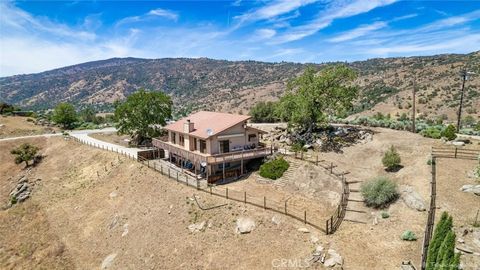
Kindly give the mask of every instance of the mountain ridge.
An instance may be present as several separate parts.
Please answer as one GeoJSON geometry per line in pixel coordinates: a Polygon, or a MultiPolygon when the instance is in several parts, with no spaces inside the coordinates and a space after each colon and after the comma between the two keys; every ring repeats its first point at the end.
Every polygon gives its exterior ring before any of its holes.
{"type": "MultiPolygon", "coordinates": [[[[0,100],[27,108],[50,108],[60,102],[71,102],[80,106],[95,104],[100,109],[111,109],[111,104],[116,100],[124,98],[139,88],[163,91],[172,96],[178,110],[186,112],[197,109],[206,109],[239,112],[244,113],[257,102],[278,99],[285,90],[287,81],[301,73],[308,64],[320,68],[327,63],[264,62],[248,60],[234,61],[205,58],[167,58],[151,59],[128,57],[92,61],[37,73],[16,75],[0,78],[0,100]]],[[[361,94],[355,111],[394,113],[402,113],[408,105],[408,90],[412,87],[411,79],[416,73],[419,97],[422,102],[418,107],[428,115],[437,114],[454,115],[452,95],[458,95],[459,71],[467,64],[474,67],[480,65],[480,50],[467,54],[443,54],[439,55],[383,58],[376,58],[360,61],[334,63],[343,63],[357,70],[360,75],[356,82],[360,86],[361,94]]],[[[466,109],[480,106],[478,101],[479,75],[467,83],[473,94],[471,103],[467,98],[466,109]]]]}

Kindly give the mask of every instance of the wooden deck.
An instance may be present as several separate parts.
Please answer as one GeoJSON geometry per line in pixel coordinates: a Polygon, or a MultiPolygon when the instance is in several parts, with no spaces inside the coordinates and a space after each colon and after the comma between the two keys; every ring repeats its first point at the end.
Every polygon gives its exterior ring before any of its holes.
{"type": "Polygon", "coordinates": [[[209,165],[222,164],[220,163],[247,160],[264,157],[272,154],[273,149],[264,147],[248,150],[243,150],[213,155],[202,153],[198,151],[189,151],[177,145],[172,144],[158,139],[153,139],[152,142],[155,147],[169,151],[170,153],[178,155],[195,163],[200,162],[205,162],[209,165]]]}

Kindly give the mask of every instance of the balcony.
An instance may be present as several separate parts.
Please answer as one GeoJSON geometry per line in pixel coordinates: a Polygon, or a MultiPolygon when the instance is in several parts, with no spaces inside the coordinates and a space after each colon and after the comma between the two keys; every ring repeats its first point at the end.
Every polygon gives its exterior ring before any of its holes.
{"type": "Polygon", "coordinates": [[[169,142],[164,141],[157,139],[152,139],[152,143],[155,147],[163,149],[187,159],[191,160],[195,163],[200,162],[205,162],[210,165],[219,164],[225,162],[230,162],[253,159],[258,158],[264,157],[272,154],[272,148],[259,147],[254,149],[244,150],[240,150],[224,153],[212,155],[198,152],[200,151],[189,151],[178,145],[173,144],[169,142]]]}

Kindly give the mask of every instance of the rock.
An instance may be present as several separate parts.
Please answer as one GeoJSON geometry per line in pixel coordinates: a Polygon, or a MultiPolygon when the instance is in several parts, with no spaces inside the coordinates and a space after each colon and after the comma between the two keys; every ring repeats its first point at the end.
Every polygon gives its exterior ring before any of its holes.
{"type": "Polygon", "coordinates": [[[121,236],[123,237],[127,235],[129,231],[128,228],[128,223],[127,223],[123,225],[124,230],[121,236]]]}
{"type": "Polygon", "coordinates": [[[457,146],[463,146],[466,144],[462,141],[454,141],[453,140],[452,145],[457,146]]]}
{"type": "Polygon", "coordinates": [[[308,149],[310,149],[314,147],[310,144],[305,144],[303,147],[303,148],[308,149]]]}
{"type": "Polygon", "coordinates": [[[378,220],[377,217],[374,217],[372,223],[372,225],[377,225],[378,224],[378,220]]]}
{"type": "Polygon", "coordinates": [[[271,220],[273,224],[278,225],[281,223],[281,220],[279,216],[275,215],[274,215],[271,220]]]}
{"type": "Polygon", "coordinates": [[[108,255],[103,261],[101,265],[101,269],[103,270],[104,269],[109,269],[117,255],[116,253],[111,253],[113,254],[108,255]]]}
{"type": "Polygon", "coordinates": [[[413,209],[420,211],[425,211],[426,209],[425,203],[423,199],[413,188],[413,187],[406,185],[404,185],[400,187],[402,201],[403,200],[407,206],[413,209]]]}
{"type": "Polygon", "coordinates": [[[194,224],[190,224],[188,227],[189,231],[193,233],[198,232],[204,229],[205,225],[206,222],[205,221],[198,223],[194,224]]]}
{"type": "Polygon", "coordinates": [[[114,191],[110,193],[109,196],[112,200],[114,198],[117,197],[117,195],[118,195],[116,191],[114,191]]]}
{"type": "Polygon", "coordinates": [[[314,244],[316,244],[319,240],[319,238],[315,235],[311,235],[310,237],[310,241],[314,244]]]}
{"type": "Polygon", "coordinates": [[[460,188],[460,192],[461,191],[469,193],[474,193],[476,195],[480,196],[480,185],[464,185],[460,188]]]}
{"type": "Polygon", "coordinates": [[[319,256],[323,253],[324,247],[321,245],[317,245],[312,255],[315,256],[319,256]]]}
{"type": "Polygon", "coordinates": [[[246,217],[241,217],[237,219],[236,224],[236,233],[244,234],[246,233],[250,233],[255,227],[255,222],[252,218],[246,217]]]}
{"type": "Polygon", "coordinates": [[[300,232],[305,233],[309,233],[310,232],[307,228],[303,227],[302,227],[297,230],[300,232]]]}
{"type": "Polygon", "coordinates": [[[291,144],[292,146],[292,140],[289,138],[288,137],[285,141],[286,144],[290,146],[291,144]]]}
{"type": "Polygon", "coordinates": [[[457,242],[461,243],[465,243],[464,239],[460,238],[456,240],[458,241],[457,242]]]}
{"type": "Polygon", "coordinates": [[[326,252],[328,253],[328,258],[325,262],[324,265],[327,267],[333,267],[336,265],[342,265],[343,263],[343,258],[334,250],[330,249],[326,252]]]}

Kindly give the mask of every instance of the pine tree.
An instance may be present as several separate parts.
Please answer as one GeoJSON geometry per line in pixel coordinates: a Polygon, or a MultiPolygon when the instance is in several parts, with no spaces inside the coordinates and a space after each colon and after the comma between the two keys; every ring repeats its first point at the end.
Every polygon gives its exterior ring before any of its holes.
{"type": "Polygon", "coordinates": [[[455,234],[454,232],[450,230],[442,243],[442,244],[439,250],[436,261],[436,268],[434,269],[449,269],[453,261],[455,254],[454,255],[455,241],[455,234]]]}
{"type": "Polygon", "coordinates": [[[434,232],[433,237],[430,242],[427,258],[426,267],[427,270],[434,270],[440,247],[447,234],[451,230],[453,221],[451,217],[449,216],[447,212],[443,212],[441,216],[440,221],[438,222],[434,232]]]}

